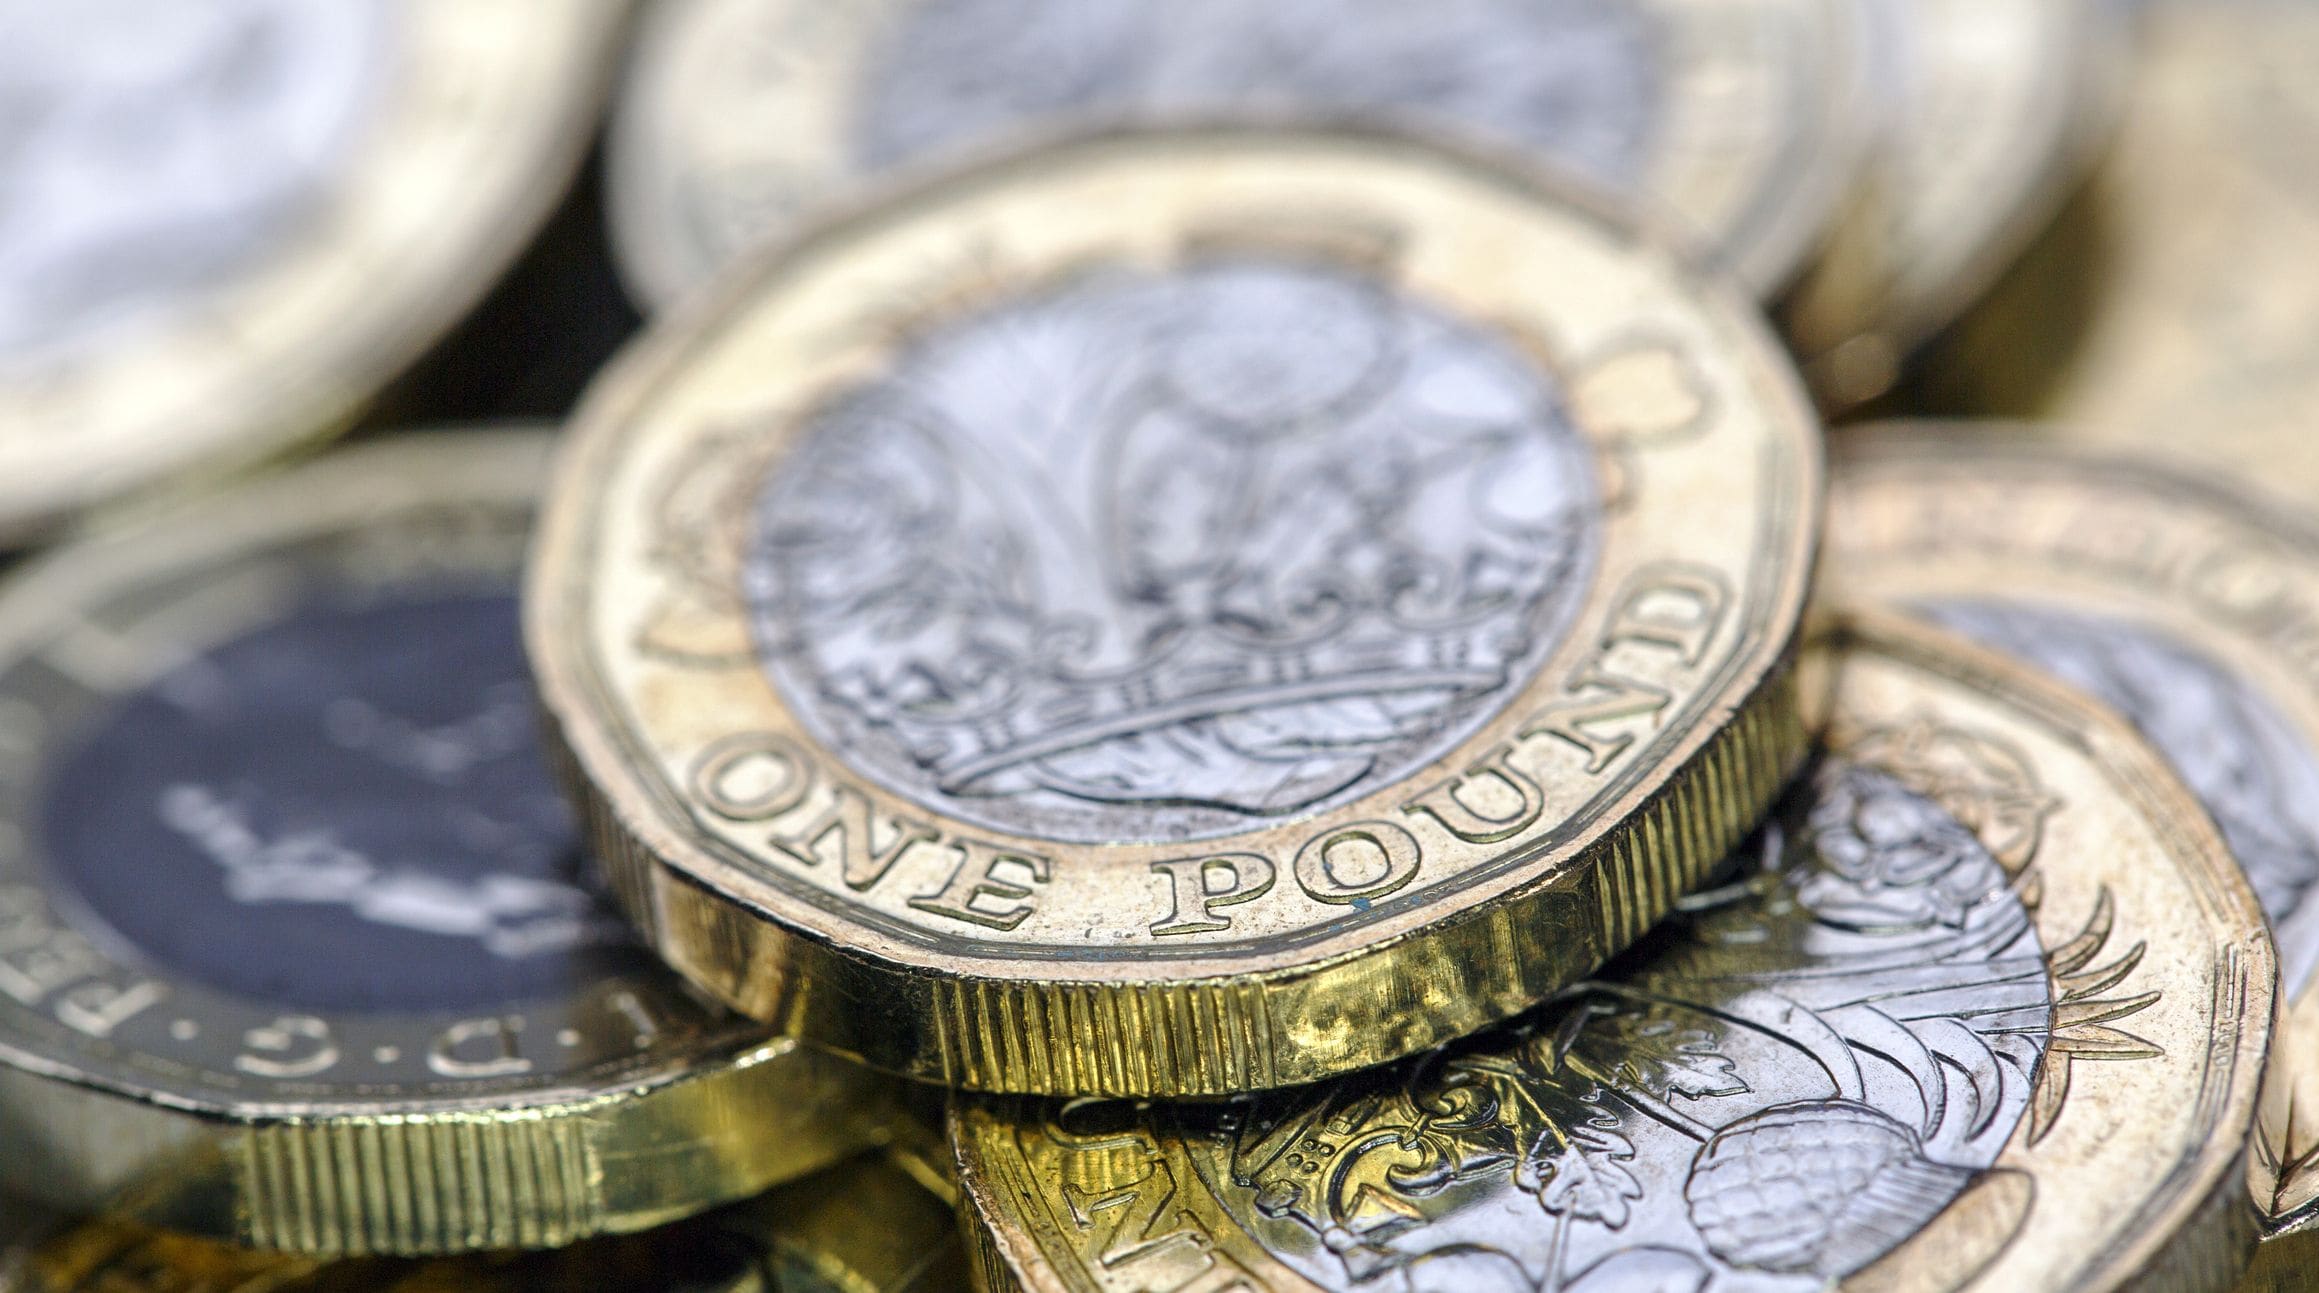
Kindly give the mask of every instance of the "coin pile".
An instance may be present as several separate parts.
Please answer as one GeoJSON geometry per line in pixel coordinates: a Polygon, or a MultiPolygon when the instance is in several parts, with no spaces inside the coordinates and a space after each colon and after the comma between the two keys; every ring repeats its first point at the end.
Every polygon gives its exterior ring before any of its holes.
{"type": "Polygon", "coordinates": [[[1805,1290],[2319,1289],[2319,535],[2319,10],[2295,0],[666,0],[0,0],[0,545],[0,1060],[0,1291],[844,1290],[848,1293],[1801,1293],[1805,1290]]]}

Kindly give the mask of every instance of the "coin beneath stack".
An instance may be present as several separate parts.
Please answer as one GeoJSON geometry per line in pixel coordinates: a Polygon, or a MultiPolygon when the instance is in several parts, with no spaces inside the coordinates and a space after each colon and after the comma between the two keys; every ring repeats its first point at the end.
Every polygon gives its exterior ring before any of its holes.
{"type": "Polygon", "coordinates": [[[964,1257],[951,1208],[886,1161],[872,1157],[848,1162],[754,1200],[644,1234],[595,1239],[551,1252],[409,1259],[368,1258],[331,1261],[231,1247],[106,1219],[55,1227],[0,1254],[0,1293],[463,1293],[950,1293],[965,1286],[964,1257]]]}
{"type": "Polygon", "coordinates": [[[1350,118],[1426,129],[1523,157],[1549,160],[1675,212],[1759,290],[1781,287],[1816,246],[1839,202],[1858,148],[1852,16],[1831,0],[1462,0],[1414,7],[1388,0],[1181,0],[1165,5],[1076,0],[875,0],[838,6],[806,0],[680,0],[649,10],[612,133],[610,195],[617,249],[638,299],[661,306],[710,279],[747,246],[889,173],[987,153],[1065,128],[1257,118],[1278,124],[1350,118]]]}
{"type": "Polygon", "coordinates": [[[526,597],[529,646],[626,904],[671,962],[745,1011],[900,1071],[974,1089],[1211,1095],[1306,1081],[1420,1050],[1522,1009],[1636,938],[1753,824],[1805,747],[1787,663],[1814,542],[1820,449],[1798,382],[1745,300],[1564,187],[1386,136],[1215,131],[1099,136],[943,182],[814,234],[615,369],[586,402],[546,518],[526,597]]]}
{"type": "Polygon", "coordinates": [[[881,1082],[702,1002],[646,953],[582,869],[578,832],[541,756],[513,594],[548,442],[535,434],[432,435],[351,452],[184,511],[167,522],[56,551],[0,593],[0,1178],[56,1203],[267,1247],[331,1254],[546,1246],[670,1221],[822,1166],[876,1139],[881,1082]]]}
{"type": "Polygon", "coordinates": [[[2245,1149],[2271,1026],[2273,959],[2254,899],[2197,804],[2126,725],[2021,666],[1907,622],[1865,619],[1839,630],[1828,752],[1716,889],[1695,896],[1636,950],[1512,1024],[1393,1067],[1302,1090],[1206,1107],[964,1100],[952,1123],[971,1234],[993,1288],[1047,1291],[1149,1288],[1533,1290],[2101,1289],[2139,1278],[2155,1287],[2225,1289],[2254,1242],[2245,1149]]]}
{"type": "Polygon", "coordinates": [[[324,5],[268,0],[185,5],[169,0],[0,0],[0,84],[9,87],[7,139],[0,151],[0,544],[27,540],[81,511],[185,473],[243,465],[336,428],[478,299],[555,201],[588,142],[625,14],[618,0],[538,5],[527,0],[360,0],[324,5]]]}
{"type": "Polygon", "coordinates": [[[1895,602],[2044,668],[2129,718],[2168,756],[2213,817],[2243,867],[2276,933],[2287,1028],[2274,1079],[2293,1111],[2282,1142],[2262,1146],[2283,1168],[2278,1193],[2265,1207],[2274,1231],[2319,1229],[2319,899],[2319,624],[2319,528],[2215,481],[2097,453],[2026,446],[2016,430],[1894,424],[1848,440],[1832,503],[1829,577],[1838,588],[1895,602]]]}
{"type": "Polygon", "coordinates": [[[2112,154],[2062,229],[1928,360],[1927,393],[1945,409],[2043,418],[2047,434],[2165,457],[2216,470],[2306,507],[2319,499],[2319,348],[2319,185],[2319,82],[2308,71],[2319,59],[2319,8],[2289,0],[2151,0],[2141,12],[2143,54],[2112,154]]]}
{"type": "Polygon", "coordinates": [[[2051,216],[2106,136],[2126,49],[2126,17],[2112,0],[1878,0],[1861,8],[1871,55],[1863,62],[1878,98],[1873,136],[1853,201],[1821,261],[1785,305],[1786,325],[1824,402],[1842,408],[1881,395],[1892,383],[1906,354],[1983,292],[2051,216]]]}

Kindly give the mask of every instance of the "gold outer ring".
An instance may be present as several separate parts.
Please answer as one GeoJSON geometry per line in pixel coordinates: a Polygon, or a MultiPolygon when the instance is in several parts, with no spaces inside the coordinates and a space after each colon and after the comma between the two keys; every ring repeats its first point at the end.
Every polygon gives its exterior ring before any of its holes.
{"type": "MultiPolygon", "coordinates": [[[[2279,945],[2286,1024],[2273,1072],[2274,1101],[2283,1120],[2259,1148],[2281,1171],[2277,1191],[2264,1208],[2274,1231],[2319,1228],[2319,996],[2319,919],[2308,890],[2319,874],[2319,839],[2295,818],[2293,777],[2319,775],[2319,535],[2306,518],[2266,504],[2223,480],[2095,449],[2036,443],[2033,428],[1892,422],[1846,435],[1832,489],[1827,579],[1839,592],[1915,607],[2000,604],[2039,613],[2089,617],[2112,631],[2184,652],[2226,676],[2253,710],[2219,709],[2195,732],[2170,721],[2172,739],[2223,742],[2243,765],[2224,768],[2208,750],[2183,751],[2206,765],[2187,776],[2193,788],[2213,782],[2220,795],[2211,810],[2228,838],[2242,838],[2279,945]],[[2277,723],[2278,737],[2233,725],[2277,723]]],[[[2125,716],[2160,697],[2180,704],[2199,679],[2157,672],[2117,702],[2125,716]]]]}
{"type": "MultiPolygon", "coordinates": [[[[878,184],[850,155],[860,84],[880,38],[907,14],[909,0],[874,0],[837,9],[807,0],[671,0],[647,10],[616,110],[609,143],[608,186],[615,249],[632,295],[650,309],[665,308],[711,279],[753,242],[794,233],[801,221],[878,184]]],[[[1653,106],[1660,129],[1636,183],[1637,194],[1694,230],[1748,283],[1767,295],[1793,279],[1833,223],[1862,144],[1853,6],[1842,0],[1624,0],[1651,28],[1665,100],[1653,106]]],[[[1050,119],[967,145],[952,160],[984,160],[1054,136],[1062,123],[1050,119]]],[[[1247,116],[1279,124],[1340,124],[1347,112],[1338,107],[1281,123],[1278,109],[1251,109],[1247,116]]],[[[1210,109],[1203,119],[1231,119],[1241,114],[1210,109]]],[[[1488,131],[1466,131],[1469,145],[1489,139],[1488,131]]]]}
{"type": "Polygon", "coordinates": [[[1304,1082],[1414,1052],[1523,1008],[1638,937],[1750,827],[1806,748],[1788,661],[1813,553],[1820,484],[1818,433],[1796,378],[1741,292],[1700,276],[1608,208],[1559,184],[1388,135],[1218,130],[1100,135],[962,174],[771,252],[727,292],[639,345],[586,399],[545,518],[526,596],[527,634],[553,727],[570,749],[591,831],[631,914],[672,965],[742,1011],[899,1073],[984,1090],[1209,1095],[1304,1082]],[[1068,844],[962,822],[853,771],[844,752],[817,744],[757,662],[739,573],[767,463],[832,389],[877,373],[918,310],[943,316],[1095,264],[1157,269],[1238,246],[1355,266],[1462,318],[1489,321],[1561,380],[1601,482],[1603,547],[1569,631],[1538,671],[1508,680],[1497,712],[1450,753],[1338,807],[1189,844],[1068,844]],[[1170,918],[1171,878],[1229,852],[1236,881],[1269,871],[1196,917],[1170,918]],[[1401,846],[1377,894],[1321,892],[1336,848],[1401,846]]]}
{"type": "Polygon", "coordinates": [[[395,70],[337,185],[296,233],[256,262],[174,304],[166,322],[62,363],[0,379],[0,547],[38,539],[81,513],[155,490],[182,476],[220,477],[344,429],[371,398],[462,318],[517,255],[566,189],[591,140],[629,17],[627,0],[578,0],[543,7],[525,0],[421,0],[394,6],[395,70]]]}
{"type": "Polygon", "coordinates": [[[853,1159],[739,1205],[647,1233],[590,1240],[550,1252],[443,1257],[422,1261],[371,1259],[324,1260],[227,1246],[107,1218],[62,1225],[48,1218],[20,1236],[0,1236],[0,1293],[369,1293],[652,1293],[679,1285],[696,1293],[767,1293],[771,1290],[820,1289],[853,1293],[947,1293],[965,1285],[963,1248],[950,1207],[881,1155],[853,1159]]]}
{"type": "Polygon", "coordinates": [[[1761,838],[1767,861],[1694,907],[1676,931],[1517,1027],[1448,1047],[1424,1062],[1217,1108],[963,1097],[951,1118],[977,1278],[986,1293],[1110,1293],[1147,1286],[1311,1292],[1400,1274],[1462,1288],[1461,1278],[1587,1280],[1586,1287],[1706,1287],[1719,1271],[1776,1272],[1846,1290],[2229,1288],[2256,1245],[2249,1139],[2274,1022],[2272,949],[2251,892],[2197,801],[2123,721],[2017,663],[1893,614],[1836,610],[1823,621],[1830,753],[1925,798],[1981,843],[1980,862],[1868,798],[1827,817],[1828,791],[1806,789],[1761,838]],[[1980,1064],[1949,1023],[1978,1018],[1990,1040],[2009,1033],[2024,981],[2047,1003],[2038,1060],[1980,1064]],[[1799,912],[1833,911],[1843,931],[1798,962],[1777,958],[1799,912]],[[1972,936],[2015,921],[2035,930],[2033,946],[1972,936]],[[1879,918],[1853,925],[1830,900],[1867,900],[1879,918]],[[1783,1039],[1815,1059],[1782,1067],[1765,1041],[1783,1039]]]}
{"type": "MultiPolygon", "coordinates": [[[[700,1002],[656,964],[509,1008],[378,1014],[289,1011],[111,956],[58,904],[27,830],[10,831],[0,863],[0,1172],[46,1201],[248,1245],[322,1255],[423,1254],[562,1245],[593,1234],[640,1230],[750,1195],[883,1141],[895,1093],[875,1075],[700,1002]]],[[[13,816],[41,784],[54,714],[139,686],[214,633],[232,633],[297,588],[290,570],[390,585],[441,578],[513,589],[551,441],[544,433],[433,432],[348,450],[32,561],[0,596],[0,729],[0,789],[13,816]]]]}

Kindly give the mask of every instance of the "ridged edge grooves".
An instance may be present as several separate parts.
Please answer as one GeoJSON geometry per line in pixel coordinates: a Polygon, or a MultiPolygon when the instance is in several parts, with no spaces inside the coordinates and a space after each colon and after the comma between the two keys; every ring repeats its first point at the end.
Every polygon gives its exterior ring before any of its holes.
{"type": "Polygon", "coordinates": [[[247,1129],[234,1166],[243,1179],[245,1241],[253,1245],[330,1255],[403,1254],[560,1246],[606,1229],[598,1164],[580,1126],[566,1118],[514,1115],[440,1121],[387,1119],[361,1122],[274,1123],[247,1129]]]}
{"type": "Polygon", "coordinates": [[[1602,940],[1610,953],[1627,947],[1649,930],[1751,831],[1780,794],[1810,742],[1794,700],[1795,676],[1792,669],[1767,689],[1766,699],[1740,716],[1621,830],[1613,833],[1594,871],[1602,940]]]}
{"type": "MultiPolygon", "coordinates": [[[[933,983],[933,1034],[940,1081],[977,1090],[1051,1094],[1199,1096],[1282,1086],[1327,1075],[1280,1063],[1268,983],[1253,978],[1237,984],[1048,984],[950,980],[933,983]]],[[[1810,745],[1795,700],[1796,672],[1783,668],[1692,761],[1591,852],[1591,873],[1599,915],[1597,957],[1603,960],[1637,940],[1736,847],[1772,806],[1810,745]]],[[[1435,1041],[1493,1022],[1565,985],[1561,967],[1506,957],[1499,938],[1506,921],[1483,915],[1429,935],[1441,944],[1430,965],[1455,964],[1477,1009],[1435,1041]]]]}

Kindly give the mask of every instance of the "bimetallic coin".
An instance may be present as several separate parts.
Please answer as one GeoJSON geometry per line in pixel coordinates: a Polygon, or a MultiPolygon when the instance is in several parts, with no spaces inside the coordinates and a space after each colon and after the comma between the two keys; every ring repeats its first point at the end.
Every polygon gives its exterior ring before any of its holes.
{"type": "Polygon", "coordinates": [[[1636,938],[1750,826],[1802,755],[1787,661],[1813,543],[1819,442],[1795,378],[1744,300],[1563,189],[1386,137],[1214,130],[1095,138],[956,178],[818,233],[621,367],[587,401],[548,516],[526,599],[531,650],[628,908],[675,965],[743,1010],[903,1072],[982,1089],[1204,1095],[1305,1081],[1416,1051],[1520,1010],[1636,938]]]}
{"type": "Polygon", "coordinates": [[[1929,360],[1926,388],[1944,409],[2043,419],[2045,434],[2157,456],[2224,473],[2297,504],[2319,498],[2319,333],[2319,191],[2319,83],[2308,72],[2319,59],[2319,10],[2296,0],[2154,0],[2143,7],[2142,56],[2113,152],[2062,232],[2015,275],[1929,360]]]}
{"type": "Polygon", "coordinates": [[[949,1293],[965,1287],[964,1255],[950,1207],[880,1157],[851,1161],[743,1204],[643,1234],[590,1240],[550,1252],[416,1259],[371,1258],[330,1261],[230,1247],[109,1219],[64,1226],[0,1253],[0,1293],[949,1293]]]}
{"type": "Polygon", "coordinates": [[[2196,803],[2122,723],[2021,667],[1902,621],[1861,621],[1840,632],[1828,755],[1724,876],[1621,960],[1506,1027],[1446,1046],[1414,1062],[1302,1090],[1203,1108],[981,1099],[962,1102],[952,1124],[972,1233],[994,1290],[1138,1290],[1742,1291],[1999,1289],[2226,1288],[2254,1241],[2244,1149],[2271,1027],[2272,959],[2256,905],[2196,803]]]}
{"type": "Polygon", "coordinates": [[[537,1247],[663,1223],[820,1167],[880,1136],[882,1082],[700,1001],[639,945],[584,869],[579,834],[540,754],[513,593],[547,446],[542,435],[428,436],[353,452],[33,564],[0,598],[0,1177],[56,1203],[261,1246],[329,1254],[537,1247]]]}
{"type": "Polygon", "coordinates": [[[1847,6],[1824,0],[1452,0],[1416,7],[1389,0],[1171,0],[875,0],[838,6],[806,0],[677,0],[649,12],[612,136],[611,200],[619,253],[640,299],[662,305],[713,277],[748,245],[879,176],[988,153],[1067,128],[1255,118],[1280,123],[1352,119],[1420,127],[1520,157],[1547,159],[1678,214],[1759,290],[1780,287],[1814,248],[1833,214],[1853,159],[1852,34],[1847,6]]]}
{"type": "Polygon", "coordinates": [[[622,0],[580,0],[543,7],[524,0],[353,0],[320,6],[280,0],[183,4],[168,0],[0,0],[0,354],[0,543],[26,539],[75,513],[186,471],[243,465],[337,426],[477,300],[550,206],[585,148],[624,17],[622,0]]]}
{"type": "Polygon", "coordinates": [[[1862,7],[1872,55],[1863,61],[1876,96],[1878,126],[1851,205],[1821,262],[1785,305],[1786,325],[1824,402],[1841,408],[1877,396],[1890,386],[1906,353],[1970,304],[1991,283],[2053,213],[2106,136],[2125,49],[2126,19],[2109,0],[1877,0],[1862,7]]]}
{"type": "Polygon", "coordinates": [[[2211,480],[2094,453],[2029,447],[2014,430],[1896,424],[1848,440],[1831,514],[1829,579],[1838,589],[1893,601],[2040,666],[2129,718],[2170,758],[2232,846],[2276,933],[2288,1029],[2275,1076],[2292,1111],[2281,1142],[2263,1148],[2281,1162],[2280,1189],[2267,1208],[2274,1231],[2319,1226],[2319,987],[2319,647],[2319,529],[2211,480]]]}

